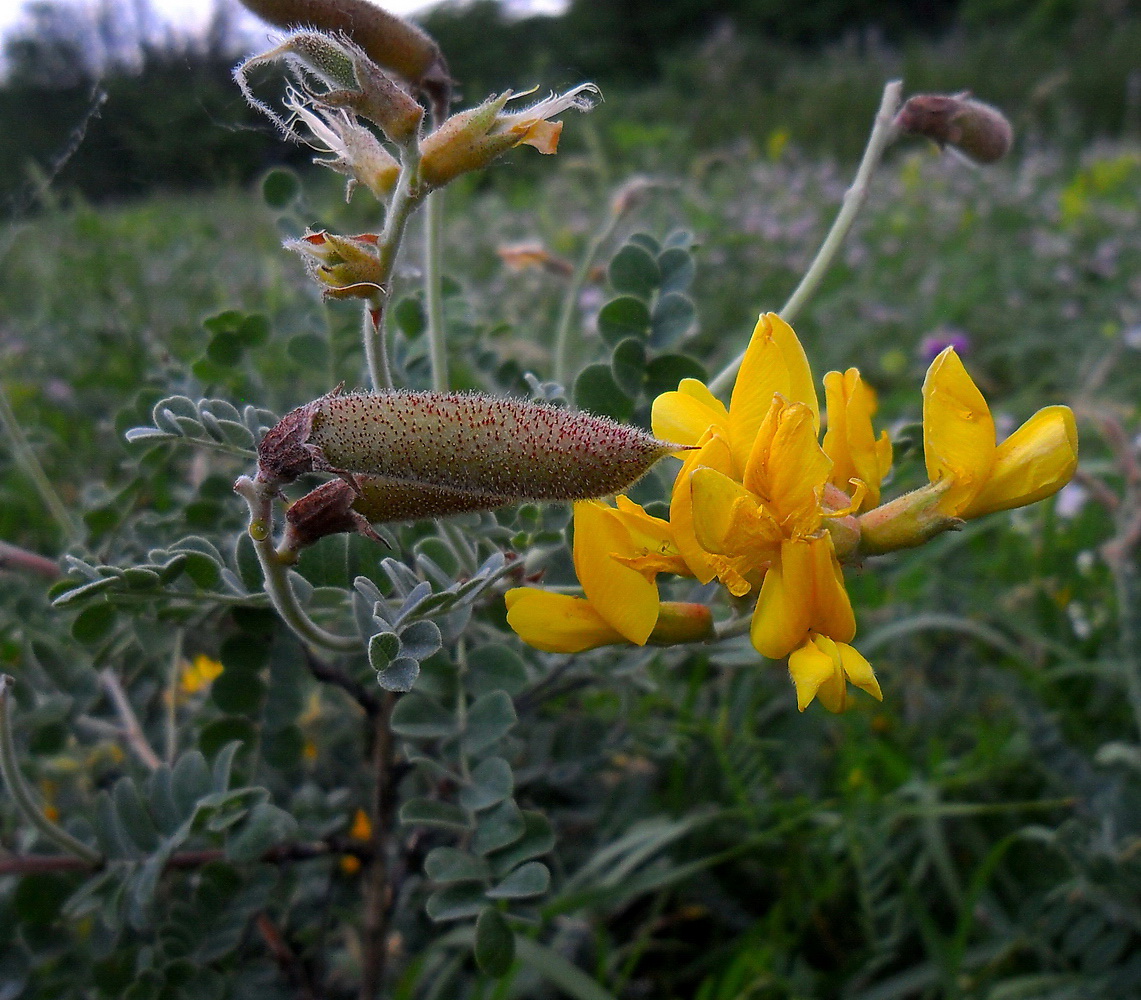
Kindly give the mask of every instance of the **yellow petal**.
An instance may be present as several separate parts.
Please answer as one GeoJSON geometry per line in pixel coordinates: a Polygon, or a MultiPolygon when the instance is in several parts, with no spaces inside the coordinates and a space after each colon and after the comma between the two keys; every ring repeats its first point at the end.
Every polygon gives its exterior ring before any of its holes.
{"type": "Polygon", "coordinates": [[[765,575],[751,625],[751,641],[758,652],[771,659],[781,659],[802,644],[809,630],[812,595],[811,586],[811,561],[805,545],[799,542],[782,544],[780,560],[773,564],[765,575]]]}
{"type": "Polygon", "coordinates": [[[879,701],[884,700],[878,681],[870,664],[857,650],[845,643],[837,642],[836,644],[844,674],[851,683],[869,694],[879,701]]]}
{"type": "Polygon", "coordinates": [[[655,398],[652,406],[651,421],[654,434],[661,440],[687,445],[697,445],[704,434],[712,426],[725,426],[728,421],[728,413],[724,405],[712,395],[704,384],[695,379],[684,379],[679,385],[678,390],[664,393],[655,398]]]}
{"type": "Polygon", "coordinates": [[[735,382],[729,409],[729,434],[731,450],[739,468],[744,468],[758,430],[775,394],[779,393],[792,402],[805,403],[812,413],[815,426],[819,427],[818,402],[806,355],[792,328],[775,314],[769,313],[759,317],[735,382]]]}
{"type": "Polygon", "coordinates": [[[670,502],[670,523],[673,530],[675,544],[694,576],[702,583],[708,583],[718,575],[713,557],[701,547],[695,533],[693,501],[690,479],[696,469],[704,466],[726,473],[732,464],[727,443],[721,437],[711,437],[698,449],[688,453],[675,481],[670,502]]]}
{"type": "Polygon", "coordinates": [[[658,615],[659,599],[656,585],[637,570],[616,561],[611,555],[628,556],[635,554],[628,531],[615,511],[600,502],[587,500],[574,503],[574,531],[573,560],[579,581],[590,604],[614,629],[631,642],[642,646],[648,639],[658,615]]]}
{"type": "Polygon", "coordinates": [[[982,490],[961,513],[962,517],[971,518],[993,512],[1027,505],[1054,494],[1071,479],[1076,469],[1078,456],[1078,442],[1075,418],[1069,407],[1057,405],[1040,409],[997,448],[991,476],[982,490]]]}
{"type": "Polygon", "coordinates": [[[867,492],[859,509],[871,509],[879,504],[881,479],[890,466],[891,445],[886,436],[877,442],[872,425],[872,417],[878,407],[874,390],[863,380],[857,368],[850,368],[842,375],[834,371],[825,376],[828,411],[828,429],[823,442],[823,449],[834,462],[830,480],[837,487],[851,493],[851,480],[857,479],[864,482],[867,492]]]}
{"type": "Polygon", "coordinates": [[[802,712],[820,694],[822,704],[831,711],[842,711],[843,697],[843,678],[839,662],[814,641],[809,641],[789,654],[788,667],[790,676],[796,689],[798,710],[802,712]],[[839,677],[841,709],[833,707],[836,700],[836,682],[839,677]]]}
{"type": "Polygon", "coordinates": [[[623,637],[603,619],[587,600],[532,588],[514,588],[506,593],[505,598],[508,610],[507,619],[509,626],[529,645],[548,652],[574,653],[604,645],[623,642],[623,637]]]}
{"type": "Polygon", "coordinates": [[[791,403],[782,413],[771,447],[767,466],[769,498],[778,516],[783,520],[796,519],[795,530],[805,533],[816,531],[820,521],[820,497],[833,464],[817,442],[815,416],[805,404],[791,403]]]}
{"type": "Polygon", "coordinates": [[[949,346],[934,361],[928,371],[923,388],[923,427],[925,460],[929,478],[933,483],[949,477],[953,483],[944,496],[943,511],[954,516],[968,506],[982,489],[991,473],[995,451],[995,429],[988,405],[953,349],[949,346]]]}
{"type": "Polygon", "coordinates": [[[517,144],[531,146],[544,154],[553,154],[557,151],[559,140],[563,126],[563,122],[552,122],[540,119],[522,122],[511,127],[512,134],[519,136],[517,144]]]}
{"type": "Polygon", "coordinates": [[[757,506],[756,498],[743,486],[724,474],[708,467],[696,468],[690,478],[692,494],[694,531],[698,542],[708,552],[726,555],[736,554],[728,542],[734,519],[734,508],[739,503],[757,506]]]}
{"type": "Polygon", "coordinates": [[[801,549],[808,549],[807,563],[810,568],[811,584],[805,591],[811,594],[811,609],[809,613],[809,627],[838,642],[847,642],[855,636],[856,625],[852,608],[843,581],[842,570],[836,557],[831,536],[826,534],[820,537],[809,539],[803,542],[791,542],[782,547],[782,560],[786,552],[796,550],[798,557],[801,549]]]}

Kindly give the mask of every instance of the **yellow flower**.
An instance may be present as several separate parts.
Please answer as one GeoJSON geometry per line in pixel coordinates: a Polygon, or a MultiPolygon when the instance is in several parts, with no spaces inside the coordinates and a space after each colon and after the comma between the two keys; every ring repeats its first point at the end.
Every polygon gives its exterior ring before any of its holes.
{"type": "Polygon", "coordinates": [[[836,713],[844,711],[848,706],[847,681],[858,687],[882,702],[882,694],[877,680],[867,660],[851,646],[834,641],[825,635],[813,633],[805,644],[793,652],[789,658],[789,672],[796,688],[798,708],[802,712],[816,697],[828,711],[836,713]]]}
{"type": "Polygon", "coordinates": [[[882,481],[892,464],[892,446],[887,430],[876,440],[871,420],[878,406],[874,391],[861,377],[857,368],[850,368],[845,373],[829,372],[824,377],[827,405],[828,425],[823,441],[823,450],[833,462],[830,483],[850,494],[853,480],[861,481],[867,489],[855,512],[873,508],[879,505],[882,481]]]}
{"type": "Polygon", "coordinates": [[[923,385],[923,422],[925,459],[929,479],[936,484],[947,481],[939,505],[944,514],[967,519],[1032,503],[1054,494],[1071,479],[1077,466],[1078,442],[1074,415],[1067,406],[1050,406],[1038,411],[1000,445],[996,445],[994,423],[988,405],[955,352],[950,346],[933,361],[923,385]]]}
{"type": "Polygon", "coordinates": [[[515,588],[506,595],[509,625],[529,644],[550,652],[576,652],[621,641],[642,645],[649,641],[684,641],[677,636],[687,636],[690,641],[707,637],[710,626],[709,610],[702,605],[661,603],[655,577],[662,572],[691,575],[675,544],[669,522],[651,516],[625,496],[618,496],[616,509],[596,500],[579,501],[574,504],[574,565],[585,599],[529,588],[515,588]]]}
{"type": "MultiPolygon", "coordinates": [[[[810,367],[794,331],[771,313],[760,318],[744,358],[727,410],[700,383],[690,380],[654,401],[654,431],[699,448],[685,455],[671,498],[671,521],[677,547],[700,580],[718,577],[739,597],[760,584],[751,626],[751,640],[760,654],[777,660],[795,653],[798,665],[825,650],[841,664],[839,649],[855,665],[857,657],[875,683],[870,666],[845,644],[855,635],[855,621],[826,519],[851,513],[873,489],[876,495],[891,458],[886,436],[877,443],[871,425],[875,397],[853,368],[848,374],[833,373],[827,380],[830,430],[823,449],[818,441],[819,413],[810,367]],[[855,501],[835,503],[836,488],[852,490],[852,479],[859,480],[855,501]]],[[[822,675],[814,687],[807,685],[799,696],[805,706],[828,679],[822,675]]],[[[843,702],[833,681],[820,699],[834,706],[843,702]]]]}
{"type": "Polygon", "coordinates": [[[209,657],[204,654],[198,654],[191,663],[184,661],[179,677],[179,693],[184,696],[196,694],[209,686],[223,671],[223,666],[220,662],[209,657]]]}

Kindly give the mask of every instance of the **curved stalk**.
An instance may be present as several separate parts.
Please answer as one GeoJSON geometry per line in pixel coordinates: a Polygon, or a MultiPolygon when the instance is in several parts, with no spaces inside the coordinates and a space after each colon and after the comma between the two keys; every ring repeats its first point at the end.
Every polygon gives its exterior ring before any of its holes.
{"type": "Polygon", "coordinates": [[[621,212],[611,211],[605,223],[592,238],[579,261],[565,291],[561,306],[555,338],[553,376],[554,381],[565,388],[568,375],[571,327],[580,295],[599,251],[611,237],[621,217],[621,212]]]}
{"type": "MultiPolygon", "coordinates": [[[[835,259],[869,191],[871,178],[882,157],[884,151],[898,135],[893,120],[900,101],[902,80],[894,80],[885,85],[881,102],[869,140],[852,184],[844,195],[841,207],[826,237],[809,268],[788,300],[779,311],[779,315],[790,324],[818,288],[825,274],[835,259]]],[[[744,357],[743,351],[708,384],[715,396],[729,389],[744,357]]]]}
{"type": "Polygon", "coordinates": [[[338,653],[358,653],[363,649],[359,636],[343,636],[329,632],[313,622],[298,602],[288,578],[288,568],[278,557],[272,538],[272,507],[270,489],[247,476],[241,476],[235,484],[234,490],[247,501],[250,512],[249,532],[262,570],[265,590],[272,605],[289,628],[305,643],[338,653]]]}
{"type": "Polygon", "coordinates": [[[98,851],[79,840],[48,818],[38,806],[19,769],[12,732],[9,700],[11,689],[15,682],[10,675],[0,675],[0,772],[20,814],[46,838],[70,854],[93,866],[101,864],[104,858],[98,851]]]}

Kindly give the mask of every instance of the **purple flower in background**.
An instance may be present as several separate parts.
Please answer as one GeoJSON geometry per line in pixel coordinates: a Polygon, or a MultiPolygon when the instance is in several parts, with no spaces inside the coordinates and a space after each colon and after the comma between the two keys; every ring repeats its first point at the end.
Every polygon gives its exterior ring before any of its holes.
{"type": "Polygon", "coordinates": [[[918,352],[925,362],[930,362],[947,347],[953,347],[960,356],[968,355],[971,351],[971,340],[966,331],[949,326],[941,326],[921,341],[918,352]]]}

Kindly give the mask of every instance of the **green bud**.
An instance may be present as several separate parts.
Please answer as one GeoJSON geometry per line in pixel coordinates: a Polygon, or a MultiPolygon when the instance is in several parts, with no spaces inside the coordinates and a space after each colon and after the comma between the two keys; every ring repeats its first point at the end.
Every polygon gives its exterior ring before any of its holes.
{"type": "Polygon", "coordinates": [[[259,480],[281,484],[313,471],[333,471],[359,489],[352,474],[375,476],[501,498],[508,502],[527,500],[570,500],[598,497],[626,489],[661,458],[681,447],[602,417],[523,400],[479,394],[420,392],[386,392],[371,394],[330,394],[292,411],[269,431],[259,446],[259,480]]]}

